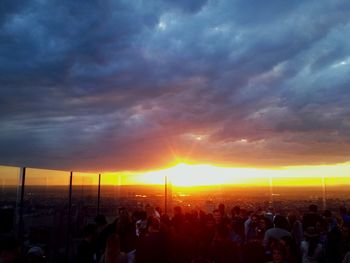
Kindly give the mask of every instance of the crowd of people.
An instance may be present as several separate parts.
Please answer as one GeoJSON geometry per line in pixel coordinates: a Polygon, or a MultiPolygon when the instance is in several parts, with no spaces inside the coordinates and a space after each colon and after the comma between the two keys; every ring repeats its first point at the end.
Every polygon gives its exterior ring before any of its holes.
{"type": "MultiPolygon", "coordinates": [[[[162,212],[159,207],[155,208],[148,205],[144,210],[131,213],[124,207],[120,207],[115,221],[108,223],[104,215],[97,215],[94,222],[83,227],[81,237],[72,250],[73,254],[70,262],[83,263],[271,263],[350,263],[350,216],[345,207],[341,207],[336,211],[319,211],[317,206],[313,204],[309,206],[308,211],[302,214],[298,210],[279,213],[271,207],[265,209],[257,208],[253,212],[235,205],[230,211],[226,209],[224,204],[221,204],[209,214],[198,209],[184,212],[182,208],[178,206],[174,207],[172,216],[162,212]]],[[[0,263],[12,263],[19,262],[46,263],[45,252],[39,247],[30,247],[24,254],[19,242],[14,239],[0,244],[0,263]]]]}
{"type": "Polygon", "coordinates": [[[316,205],[309,205],[309,211],[301,215],[298,211],[291,211],[283,215],[275,212],[273,208],[251,211],[235,206],[230,211],[226,210],[225,205],[221,204],[211,213],[206,213],[200,210],[194,210],[185,213],[180,206],[174,207],[171,219],[167,214],[162,213],[161,209],[148,206],[142,211],[137,211],[131,214],[123,207],[119,209],[119,216],[109,225],[103,215],[98,215],[95,219],[95,224],[89,224],[84,227],[83,238],[76,251],[75,262],[80,263],[193,263],[264,263],[268,262],[279,263],[346,263],[350,262],[350,217],[344,207],[332,212],[328,210],[319,212],[316,205]]]}

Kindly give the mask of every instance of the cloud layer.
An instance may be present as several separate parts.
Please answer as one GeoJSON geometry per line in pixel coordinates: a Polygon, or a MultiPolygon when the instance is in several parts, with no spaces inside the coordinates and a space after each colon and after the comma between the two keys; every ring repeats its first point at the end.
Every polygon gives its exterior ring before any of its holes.
{"type": "Polygon", "coordinates": [[[345,0],[325,1],[272,1],[243,0],[145,1],[37,1],[4,0],[0,7],[0,163],[5,164],[64,169],[91,170],[124,170],[153,169],[180,159],[186,159],[200,163],[253,166],[269,166],[334,163],[350,161],[350,47],[348,39],[350,32],[350,2],[345,0]]]}

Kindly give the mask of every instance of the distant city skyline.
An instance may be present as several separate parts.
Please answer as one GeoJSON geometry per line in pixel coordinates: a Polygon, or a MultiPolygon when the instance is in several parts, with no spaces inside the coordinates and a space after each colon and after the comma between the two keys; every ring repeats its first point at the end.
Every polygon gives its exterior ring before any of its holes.
{"type": "MultiPolygon", "coordinates": [[[[99,174],[101,180],[100,182],[101,186],[156,185],[164,185],[166,181],[169,184],[175,187],[186,187],[190,188],[211,186],[218,187],[230,186],[255,187],[318,187],[329,186],[333,187],[344,186],[350,186],[350,164],[333,165],[323,166],[287,167],[283,169],[274,169],[238,168],[220,167],[209,165],[199,165],[179,164],[173,167],[152,171],[131,171],[99,173],[91,173],[73,172],[72,186],[96,186],[99,182],[99,174]]],[[[25,186],[49,186],[69,185],[70,176],[70,172],[64,171],[30,168],[26,168],[25,186]]],[[[0,187],[12,186],[16,186],[20,184],[20,175],[22,171],[20,167],[14,167],[0,166],[0,187]]]]}
{"type": "Polygon", "coordinates": [[[322,172],[322,165],[330,166],[329,175],[338,175],[338,165],[348,166],[350,161],[350,44],[350,2],[345,0],[291,1],[226,0],[136,1],[12,1],[4,0],[0,9],[0,165],[26,166],[40,168],[110,173],[128,171],[134,174],[169,169],[182,163],[222,167],[276,170],[281,169],[302,169],[306,166],[312,166],[322,172]]]}

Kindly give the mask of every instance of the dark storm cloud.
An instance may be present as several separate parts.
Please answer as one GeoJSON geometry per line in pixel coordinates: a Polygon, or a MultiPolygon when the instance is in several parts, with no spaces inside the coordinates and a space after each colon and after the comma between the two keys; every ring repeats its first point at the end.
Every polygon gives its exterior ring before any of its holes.
{"type": "Polygon", "coordinates": [[[348,161],[350,150],[349,118],[350,48],[347,37],[350,33],[349,13],[350,5],[347,1],[289,1],[283,4],[279,1],[155,1],[3,1],[0,5],[0,159],[2,164],[26,165],[52,168],[88,170],[141,169],[165,165],[176,159],[189,159],[199,162],[264,166],[313,163],[332,163],[348,161]]]}

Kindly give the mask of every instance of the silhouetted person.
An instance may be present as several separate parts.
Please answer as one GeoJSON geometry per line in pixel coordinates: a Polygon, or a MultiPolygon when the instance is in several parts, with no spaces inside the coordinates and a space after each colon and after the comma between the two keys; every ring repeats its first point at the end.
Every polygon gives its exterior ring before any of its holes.
{"type": "Polygon", "coordinates": [[[246,263],[265,263],[266,261],[266,259],[264,249],[261,243],[262,242],[260,242],[256,240],[251,240],[253,241],[249,241],[243,248],[243,262],[246,263]]]}
{"type": "Polygon", "coordinates": [[[172,219],[171,222],[176,231],[177,232],[181,232],[181,229],[183,225],[184,221],[184,215],[180,206],[176,206],[173,208],[173,212],[174,214],[172,219]]]}
{"type": "Polygon", "coordinates": [[[237,253],[237,248],[233,242],[230,238],[230,234],[229,229],[224,223],[220,223],[222,224],[218,225],[216,231],[214,239],[210,248],[211,257],[213,261],[213,262],[218,263],[235,262],[239,262],[238,251],[237,253]]]}
{"type": "Polygon", "coordinates": [[[150,217],[148,220],[148,230],[146,235],[139,240],[136,251],[136,263],[154,263],[158,262],[161,263],[165,263],[168,261],[167,257],[168,253],[167,252],[165,236],[160,231],[160,224],[157,218],[150,217]]]}
{"type": "Polygon", "coordinates": [[[225,205],[222,203],[220,203],[218,207],[218,209],[222,219],[227,218],[228,218],[227,213],[226,215],[225,205]]]}
{"type": "Polygon", "coordinates": [[[78,245],[76,258],[76,262],[79,263],[95,263],[96,261],[96,246],[95,242],[96,238],[96,225],[92,224],[89,224],[83,228],[83,239],[79,245],[78,245]]]}
{"type": "Polygon", "coordinates": [[[125,254],[121,253],[119,236],[117,234],[113,234],[109,236],[107,240],[105,252],[102,256],[99,262],[100,263],[127,263],[127,257],[125,254]]]}
{"type": "Polygon", "coordinates": [[[297,244],[293,238],[294,237],[286,236],[281,238],[280,243],[283,244],[283,245],[285,249],[285,258],[287,263],[299,263],[301,259],[300,252],[300,245],[297,245],[297,244]]]}
{"type": "Polygon", "coordinates": [[[309,226],[304,233],[305,240],[301,242],[301,249],[302,263],[319,263],[321,259],[323,256],[323,247],[319,240],[319,235],[316,230],[314,226],[309,226]]]}
{"type": "Polygon", "coordinates": [[[272,262],[275,263],[287,263],[286,258],[286,251],[284,245],[279,242],[277,242],[273,244],[271,249],[272,253],[272,262]]]}
{"type": "Polygon", "coordinates": [[[147,231],[147,215],[146,211],[139,211],[135,217],[136,223],[136,235],[140,238],[144,237],[146,235],[147,231]]]}
{"type": "Polygon", "coordinates": [[[301,243],[301,242],[303,239],[303,230],[302,223],[300,219],[300,213],[297,211],[291,211],[288,215],[288,219],[290,226],[290,231],[292,236],[296,243],[299,248],[301,243]]]}
{"type": "Polygon", "coordinates": [[[245,228],[246,234],[245,238],[246,242],[248,242],[255,239],[258,239],[258,232],[257,234],[258,222],[259,218],[258,215],[253,213],[245,223],[245,228]]]}
{"type": "Polygon", "coordinates": [[[318,209],[317,205],[313,204],[312,203],[309,207],[309,211],[303,215],[302,223],[303,229],[303,231],[307,231],[305,230],[309,227],[316,227],[316,223],[321,220],[321,216],[318,213],[318,209]]]}
{"type": "Polygon", "coordinates": [[[276,240],[278,241],[279,240],[283,237],[287,236],[291,237],[291,233],[285,229],[286,225],[288,223],[286,218],[280,215],[276,215],[274,218],[274,227],[269,229],[265,232],[265,234],[263,242],[265,249],[269,250],[269,248],[271,241],[276,240]]]}
{"type": "Polygon", "coordinates": [[[345,223],[350,224],[350,215],[348,215],[347,208],[343,206],[342,205],[339,209],[339,211],[340,215],[344,222],[347,222],[345,223]]]}
{"type": "Polygon", "coordinates": [[[18,263],[22,261],[20,261],[21,249],[19,241],[14,238],[10,237],[9,238],[5,238],[1,240],[0,241],[0,262],[3,263],[18,263]]]}
{"type": "Polygon", "coordinates": [[[45,263],[46,261],[45,255],[43,249],[42,249],[39,247],[33,247],[29,249],[26,256],[26,263],[45,263]]]}
{"type": "Polygon", "coordinates": [[[275,212],[273,207],[271,206],[270,205],[267,209],[267,211],[264,216],[268,218],[269,219],[271,224],[273,223],[273,219],[275,215],[275,212]]]}
{"type": "Polygon", "coordinates": [[[220,209],[215,209],[213,212],[213,214],[216,225],[219,225],[222,221],[223,217],[222,219],[222,215],[219,210],[220,209]]]}
{"type": "Polygon", "coordinates": [[[131,263],[135,261],[136,237],[136,225],[132,222],[130,217],[126,209],[121,209],[120,214],[117,224],[117,234],[119,234],[121,251],[127,254],[128,259],[128,263],[131,263]]]}
{"type": "Polygon", "coordinates": [[[264,216],[260,216],[258,219],[258,223],[256,229],[256,237],[257,239],[262,241],[264,239],[265,233],[265,232],[273,226],[269,219],[268,218],[264,216]]]}
{"type": "Polygon", "coordinates": [[[239,240],[243,241],[245,237],[244,232],[244,221],[245,221],[241,214],[241,210],[239,206],[235,206],[231,211],[232,223],[232,227],[233,231],[239,238],[239,240]]]}
{"type": "Polygon", "coordinates": [[[97,261],[99,260],[105,249],[108,236],[112,233],[111,232],[108,226],[107,221],[104,215],[99,214],[99,215],[96,216],[94,221],[95,221],[97,227],[96,230],[96,246],[97,252],[96,257],[97,255],[97,261]]]}

